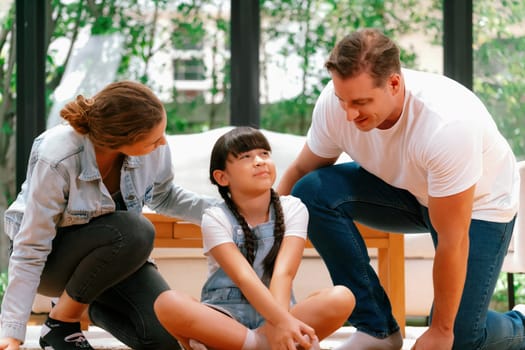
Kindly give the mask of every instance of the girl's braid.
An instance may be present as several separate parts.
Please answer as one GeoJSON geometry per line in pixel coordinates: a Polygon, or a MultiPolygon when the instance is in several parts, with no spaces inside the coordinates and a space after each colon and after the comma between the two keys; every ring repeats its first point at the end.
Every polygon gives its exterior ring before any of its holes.
{"type": "Polygon", "coordinates": [[[278,193],[272,188],[271,191],[271,203],[273,204],[275,212],[274,235],[274,241],[273,245],[271,249],[263,261],[264,271],[263,277],[263,281],[269,282],[273,273],[276,258],[280,249],[280,248],[285,231],[284,215],[283,212],[282,207],[278,193]]]}
{"type": "Polygon", "coordinates": [[[252,267],[255,259],[255,253],[257,249],[256,244],[256,238],[243,216],[239,213],[235,204],[230,197],[229,192],[227,187],[219,187],[219,192],[221,196],[224,200],[228,207],[234,215],[238,222],[241,226],[243,230],[245,236],[246,258],[249,263],[252,267]]]}

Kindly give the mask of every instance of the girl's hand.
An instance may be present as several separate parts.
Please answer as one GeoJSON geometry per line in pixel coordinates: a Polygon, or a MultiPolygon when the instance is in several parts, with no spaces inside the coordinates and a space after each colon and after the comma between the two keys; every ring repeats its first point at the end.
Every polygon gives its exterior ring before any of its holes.
{"type": "Polygon", "coordinates": [[[288,317],[280,322],[273,325],[267,324],[263,327],[263,331],[269,342],[272,350],[296,350],[298,345],[305,349],[310,349],[312,341],[317,340],[317,336],[315,335],[315,331],[311,327],[289,314],[288,317]]]}
{"type": "Polygon", "coordinates": [[[0,350],[19,350],[20,345],[21,341],[18,340],[13,338],[5,337],[7,338],[1,338],[0,341],[0,350]]]}
{"type": "Polygon", "coordinates": [[[298,349],[309,350],[321,350],[318,338],[312,339],[307,335],[306,334],[302,336],[305,340],[311,344],[309,348],[304,348],[300,346],[298,345],[300,344],[296,344],[296,348],[298,349]]]}

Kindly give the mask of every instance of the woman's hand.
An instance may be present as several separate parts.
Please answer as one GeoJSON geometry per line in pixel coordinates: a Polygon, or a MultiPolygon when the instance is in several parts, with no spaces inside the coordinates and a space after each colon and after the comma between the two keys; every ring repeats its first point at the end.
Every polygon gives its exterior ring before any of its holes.
{"type": "Polygon", "coordinates": [[[7,337],[5,338],[1,338],[0,341],[0,350],[19,350],[19,348],[21,343],[22,342],[14,338],[7,337]]]}

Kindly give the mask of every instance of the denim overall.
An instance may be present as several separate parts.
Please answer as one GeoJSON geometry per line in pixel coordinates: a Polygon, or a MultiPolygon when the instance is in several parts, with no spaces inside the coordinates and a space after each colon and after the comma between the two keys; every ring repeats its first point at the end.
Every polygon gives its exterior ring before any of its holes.
{"type": "MultiPolygon", "coordinates": [[[[255,310],[244,296],[241,291],[227,275],[223,269],[219,268],[215,273],[210,276],[204,285],[201,294],[201,301],[226,314],[236,320],[250,329],[254,329],[260,327],[265,321],[263,317],[255,310]]],[[[261,280],[264,271],[262,262],[272,247],[274,242],[274,227],[275,215],[273,206],[270,207],[270,220],[251,229],[256,237],[256,250],[253,268],[261,280]]],[[[246,255],[245,240],[244,233],[241,226],[227,207],[223,202],[220,206],[224,211],[232,224],[233,230],[233,241],[244,255],[246,255]]],[[[294,303],[294,298],[292,294],[292,303],[294,303]]]]}

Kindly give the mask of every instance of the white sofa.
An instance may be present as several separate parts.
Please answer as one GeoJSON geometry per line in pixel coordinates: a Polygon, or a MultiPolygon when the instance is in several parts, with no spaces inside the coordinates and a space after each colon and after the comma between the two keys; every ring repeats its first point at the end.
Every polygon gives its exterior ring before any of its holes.
{"type": "MultiPolygon", "coordinates": [[[[218,196],[216,187],[211,184],[208,177],[209,158],[213,144],[217,138],[232,127],[226,127],[195,134],[168,136],[168,142],[172,152],[176,183],[196,192],[210,195],[218,196]]],[[[431,306],[433,293],[431,268],[434,250],[429,234],[411,234],[405,236],[406,316],[428,316],[431,306]]],[[[206,276],[206,263],[201,249],[154,248],[152,256],[171,287],[184,291],[198,297],[206,276]]],[[[324,264],[314,249],[307,249],[294,285],[296,297],[300,299],[317,289],[331,285],[331,280],[324,264]]],[[[262,130],[269,140],[273,150],[272,155],[277,167],[277,184],[284,170],[301,149],[304,143],[305,137],[262,130]]],[[[38,295],[33,308],[34,312],[48,312],[50,305],[49,299],[38,295]]],[[[376,249],[369,249],[373,265],[377,266],[376,249]]],[[[349,160],[345,155],[339,161],[349,160]]]]}
{"type": "MultiPolygon", "coordinates": [[[[208,173],[210,152],[216,139],[232,127],[225,127],[201,133],[169,136],[168,141],[171,149],[175,173],[175,181],[186,188],[201,193],[217,196],[217,189],[209,182],[208,173]]],[[[434,247],[429,233],[405,234],[405,284],[406,316],[425,317],[429,315],[433,297],[432,269],[434,254],[434,247]]],[[[200,250],[157,248],[152,252],[161,270],[172,286],[186,291],[198,297],[206,275],[206,266],[200,250]],[[198,272],[194,274],[187,271],[198,272]]],[[[307,249],[295,283],[295,292],[298,298],[304,297],[309,293],[331,283],[326,267],[314,249],[307,249]]],[[[277,168],[277,184],[285,169],[300,151],[306,137],[261,130],[269,140],[272,147],[272,156],[277,168]]],[[[525,272],[525,206],[521,206],[518,216],[524,218],[516,223],[514,234],[502,271],[514,273],[525,272]]],[[[520,169],[522,188],[520,192],[521,202],[525,204],[525,160],[518,163],[520,169]]],[[[377,250],[369,249],[373,266],[377,267],[377,250]]],[[[342,155],[338,162],[349,160],[348,156],[342,155]]]]}

